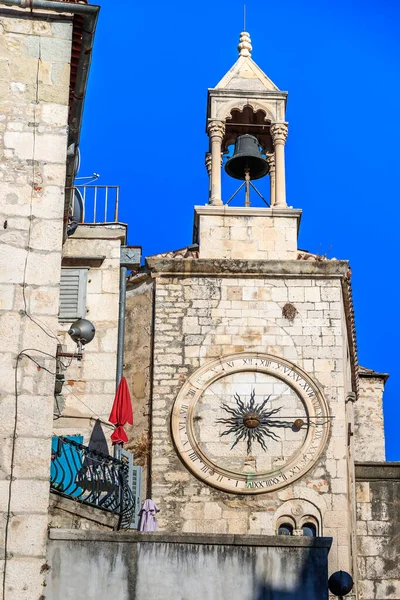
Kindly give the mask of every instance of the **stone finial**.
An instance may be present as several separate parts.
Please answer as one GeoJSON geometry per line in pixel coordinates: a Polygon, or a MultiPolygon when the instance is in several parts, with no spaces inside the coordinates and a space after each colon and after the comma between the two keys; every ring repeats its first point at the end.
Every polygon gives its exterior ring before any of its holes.
{"type": "Polygon", "coordinates": [[[240,56],[250,57],[251,55],[252,48],[250,34],[245,31],[240,34],[240,38],[238,47],[239,55],[240,56]]]}

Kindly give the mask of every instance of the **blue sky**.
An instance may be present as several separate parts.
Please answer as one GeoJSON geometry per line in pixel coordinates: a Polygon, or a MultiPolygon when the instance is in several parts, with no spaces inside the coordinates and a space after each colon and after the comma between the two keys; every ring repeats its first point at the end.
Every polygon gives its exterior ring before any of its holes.
{"type": "MultiPolygon", "coordinates": [[[[400,140],[399,97],[400,89],[400,3],[396,0],[288,0],[280,3],[247,0],[247,27],[252,39],[254,59],[280,89],[289,91],[288,109],[289,135],[286,147],[287,192],[289,205],[303,209],[299,246],[309,251],[351,261],[360,364],[391,374],[385,393],[387,460],[400,460],[399,433],[400,409],[396,392],[400,385],[398,362],[399,321],[397,313],[399,235],[396,214],[399,191],[398,169],[400,140]]],[[[100,184],[121,185],[121,219],[129,224],[129,244],[142,246],[145,255],[182,247],[191,242],[194,205],[207,203],[207,179],[203,156],[208,147],[205,126],[207,87],[214,87],[236,60],[239,34],[243,27],[243,3],[237,0],[206,0],[187,2],[121,2],[103,0],[97,31],[81,140],[82,160],[80,175],[101,174],[100,184]]],[[[233,186],[224,178],[225,200],[233,186]]],[[[259,184],[261,192],[269,185],[267,179],[259,184]]]]}

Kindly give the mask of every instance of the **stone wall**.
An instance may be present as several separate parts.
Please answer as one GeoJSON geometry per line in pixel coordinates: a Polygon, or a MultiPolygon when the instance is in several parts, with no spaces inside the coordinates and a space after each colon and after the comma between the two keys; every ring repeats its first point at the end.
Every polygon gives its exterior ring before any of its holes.
{"type": "Polygon", "coordinates": [[[388,376],[383,374],[368,373],[366,370],[361,370],[359,380],[360,384],[359,399],[354,405],[355,427],[354,439],[355,449],[355,461],[381,461],[385,460],[385,446],[383,412],[383,394],[385,382],[388,376]]]}
{"type": "Polygon", "coordinates": [[[357,495],[357,527],[358,549],[358,600],[398,600],[400,596],[400,470],[400,463],[391,463],[356,463],[357,495]]]}
{"type": "Polygon", "coordinates": [[[134,426],[127,429],[129,440],[126,449],[132,449],[135,459],[135,463],[144,467],[142,486],[144,495],[147,488],[147,468],[149,464],[151,444],[150,418],[151,404],[150,406],[152,359],[153,329],[153,301],[154,283],[152,279],[146,275],[144,279],[137,281],[133,279],[128,285],[126,304],[125,342],[125,374],[131,394],[134,417],[134,426]]]}
{"type": "Polygon", "coordinates": [[[244,600],[269,599],[278,600],[323,600],[328,598],[327,585],[327,558],[331,540],[326,538],[301,538],[212,535],[119,534],[50,530],[47,589],[51,599],[73,600],[82,597],[82,589],[87,600],[108,600],[112,597],[121,600],[188,600],[230,600],[240,598],[244,600]]]}
{"type": "Polygon", "coordinates": [[[29,20],[17,11],[4,9],[0,15],[0,199],[1,223],[0,270],[1,384],[0,426],[1,432],[0,482],[0,509],[1,569],[3,573],[5,534],[7,529],[7,557],[5,587],[7,599],[30,600],[41,597],[43,578],[41,569],[45,561],[54,383],[58,304],[63,222],[69,82],[72,24],[71,20],[29,13],[29,20]]]}
{"type": "MultiPolygon", "coordinates": [[[[54,424],[54,430],[57,435],[74,435],[78,433],[84,436],[84,443],[88,442],[96,418],[108,421],[115,394],[116,382],[116,354],[118,331],[120,256],[121,242],[125,242],[126,226],[88,225],[81,225],[65,243],[63,253],[63,262],[71,266],[88,267],[88,277],[86,301],[86,318],[95,324],[96,332],[94,339],[85,347],[82,361],[64,359],[68,366],[64,373],[66,381],[56,408],[56,413],[60,410],[62,417],[57,419],[54,424]],[[95,266],[91,263],[94,257],[102,257],[101,264],[95,266]]],[[[76,346],[67,333],[71,323],[60,322],[58,326],[60,339],[68,352],[76,352],[76,346]]],[[[107,440],[112,430],[103,424],[107,440]]]]}
{"type": "Polygon", "coordinates": [[[309,502],[320,515],[322,534],[334,537],[329,563],[332,568],[350,569],[349,533],[351,516],[347,456],[348,441],[345,405],[349,384],[344,374],[344,364],[347,348],[347,335],[344,325],[340,274],[347,271],[347,263],[337,263],[335,276],[328,277],[329,269],[334,269],[334,265],[312,264],[296,262],[248,262],[222,261],[212,268],[212,261],[159,261],[154,259],[148,262],[156,279],[153,398],[152,426],[153,436],[152,471],[152,496],[161,510],[159,522],[160,530],[206,533],[210,532],[273,535],[276,531],[277,510],[288,502],[295,502],[287,510],[306,511],[309,502]],[[170,415],[175,398],[186,379],[196,368],[219,356],[241,352],[251,350],[280,356],[294,362],[314,377],[323,390],[333,417],[330,440],[323,456],[304,478],[277,492],[249,497],[227,494],[201,483],[182,465],[173,446],[170,431],[170,415]],[[283,309],[290,302],[297,311],[294,319],[290,320],[283,315],[283,309]],[[277,276],[272,273],[290,273],[296,269],[297,276],[277,276]],[[215,276],[206,276],[200,273],[214,268],[215,276]],[[173,269],[177,274],[166,274],[173,269]]]}
{"type": "Polygon", "coordinates": [[[91,529],[108,531],[117,529],[119,522],[119,517],[118,515],[96,507],[84,504],[72,498],[67,498],[52,493],[50,494],[49,515],[49,528],[66,529],[74,529],[87,530],[91,529]]]}
{"type": "Polygon", "coordinates": [[[287,209],[250,208],[222,206],[222,207],[196,206],[195,211],[196,224],[198,231],[198,239],[200,250],[200,258],[237,259],[243,258],[267,260],[280,259],[297,259],[297,242],[299,223],[301,215],[301,210],[287,209]]]}

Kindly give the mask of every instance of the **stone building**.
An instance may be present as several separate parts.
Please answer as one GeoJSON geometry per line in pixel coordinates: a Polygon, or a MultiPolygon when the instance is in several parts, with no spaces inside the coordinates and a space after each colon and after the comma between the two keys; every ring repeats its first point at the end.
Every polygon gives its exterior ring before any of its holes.
{"type": "MultiPolygon", "coordinates": [[[[285,534],[292,544],[329,539],[328,571],[347,570],[355,580],[352,597],[366,600],[400,598],[398,527],[398,464],[385,462],[382,397],[387,375],[362,368],[358,364],[349,262],[305,253],[296,245],[301,217],[301,198],[290,199],[297,207],[288,206],[285,188],[285,145],[289,126],[285,120],[286,92],[281,91],[251,59],[251,39],[245,31],[240,38],[238,60],[215,88],[208,90],[207,127],[210,144],[205,160],[210,180],[208,205],[194,207],[194,240],[187,248],[147,257],[144,269],[129,279],[127,302],[127,376],[134,394],[135,414],[141,409],[144,427],[153,441],[147,467],[147,492],[160,508],[159,530],[194,536],[242,539],[249,535],[266,539],[285,534]],[[234,154],[229,153],[226,171],[243,180],[246,188],[244,207],[228,205],[221,189],[221,158],[236,143],[234,154]],[[269,168],[270,206],[251,207],[248,196],[257,198],[249,183],[252,168],[256,177],[269,168]],[[255,164],[242,158],[243,147],[256,156],[255,164]],[[257,137],[256,150],[249,150],[249,135],[257,137]]],[[[267,560],[261,579],[267,582],[263,598],[327,598],[327,585],[318,593],[308,588],[299,563],[296,586],[289,578],[277,582],[267,560]]],[[[274,567],[286,578],[277,549],[274,567]]],[[[143,435],[138,427],[134,435],[143,435]]]]}
{"type": "Polygon", "coordinates": [[[105,422],[106,431],[111,432],[113,427],[107,421],[115,394],[117,371],[120,292],[120,273],[140,264],[139,249],[125,249],[127,225],[118,222],[118,188],[105,186],[86,187],[79,191],[73,187],[79,155],[79,141],[84,101],[99,7],[82,3],[8,0],[0,5],[0,179],[1,240],[0,248],[1,394],[0,526],[2,599],[31,599],[45,598],[47,532],[49,527],[114,527],[118,521],[118,515],[93,510],[77,501],[77,486],[70,499],[50,493],[49,474],[54,472],[55,445],[60,436],[70,436],[87,444],[96,418],[105,422]],[[76,345],[67,333],[71,323],[84,316],[95,324],[96,334],[80,361],[76,345]],[[87,211],[71,221],[71,209],[74,199],[78,209],[87,211]],[[87,197],[84,204],[82,194],[96,194],[97,206],[87,197]],[[78,221],[84,221],[70,237],[78,221]]]}
{"type": "Polygon", "coordinates": [[[250,35],[241,33],[238,60],[215,88],[210,89],[207,109],[209,198],[194,210],[194,240],[186,248],[149,257],[140,269],[140,249],[126,247],[126,225],[118,221],[118,194],[108,186],[78,190],[74,187],[84,98],[99,7],[81,3],[40,0],[3,0],[0,7],[1,244],[0,248],[1,392],[1,439],[0,484],[2,596],[5,600],[97,598],[240,599],[306,600],[328,598],[327,575],[339,569],[350,572],[355,582],[351,597],[363,600],[400,598],[398,528],[399,464],[384,462],[382,395],[387,375],[358,367],[349,264],[303,252],[296,244],[302,209],[288,206],[285,192],[286,92],[280,91],[252,60],[250,35]],[[142,496],[137,489],[136,516],[140,501],[151,497],[160,509],[158,533],[114,532],[121,524],[121,508],[108,501],[110,490],[123,500],[135,482],[123,488],[120,477],[127,463],[103,456],[99,476],[92,467],[94,455],[87,448],[95,419],[109,432],[107,420],[124,361],[136,421],[126,448],[134,450],[136,463],[144,466],[142,496]],[[244,181],[245,206],[228,205],[221,190],[221,157],[236,142],[237,148],[229,171],[244,181]],[[81,356],[67,332],[72,322],[84,316],[95,324],[96,334],[81,356]],[[252,180],[269,172],[269,206],[253,207],[252,180]],[[241,161],[238,137],[248,149],[253,142],[253,162],[241,161]],[[95,501],[82,491],[96,481],[95,501]],[[131,269],[124,310],[126,270],[131,269]]]}

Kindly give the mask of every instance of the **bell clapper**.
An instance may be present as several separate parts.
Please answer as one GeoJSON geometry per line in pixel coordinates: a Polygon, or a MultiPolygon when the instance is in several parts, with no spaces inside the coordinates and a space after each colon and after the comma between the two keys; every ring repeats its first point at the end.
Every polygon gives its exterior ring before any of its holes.
{"type": "Polygon", "coordinates": [[[245,192],[245,205],[246,207],[250,207],[250,171],[251,170],[247,169],[245,171],[245,187],[246,185],[245,192]]]}

